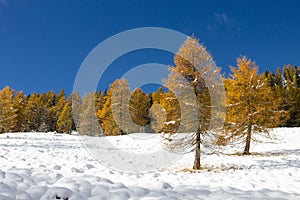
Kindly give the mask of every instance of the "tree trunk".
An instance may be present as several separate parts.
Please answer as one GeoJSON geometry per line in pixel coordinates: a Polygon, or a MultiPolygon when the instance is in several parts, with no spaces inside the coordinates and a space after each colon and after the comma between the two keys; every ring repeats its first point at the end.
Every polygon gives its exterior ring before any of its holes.
{"type": "Polygon", "coordinates": [[[247,128],[247,132],[246,143],[245,148],[243,154],[245,155],[249,155],[250,153],[250,149],[251,135],[251,126],[250,124],[247,128]]]}
{"type": "Polygon", "coordinates": [[[200,127],[199,127],[196,134],[197,134],[196,137],[196,146],[195,157],[193,169],[199,170],[201,166],[200,161],[200,146],[201,142],[200,135],[201,131],[200,127]]]}

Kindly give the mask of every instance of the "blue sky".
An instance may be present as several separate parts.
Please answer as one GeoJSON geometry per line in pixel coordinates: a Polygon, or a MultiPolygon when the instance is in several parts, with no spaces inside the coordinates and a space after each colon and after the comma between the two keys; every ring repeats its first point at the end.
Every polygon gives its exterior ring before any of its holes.
{"type": "MultiPolygon", "coordinates": [[[[195,34],[212,54],[218,66],[222,67],[224,73],[228,73],[229,65],[236,65],[236,58],[242,55],[246,55],[257,63],[262,71],[266,70],[275,71],[277,67],[282,67],[286,64],[299,65],[300,61],[300,17],[299,13],[300,1],[222,1],[175,1],[164,1],[158,0],[144,1],[136,0],[78,1],[74,0],[50,1],[34,1],[0,0],[0,89],[7,85],[17,90],[22,90],[27,93],[48,91],[52,89],[57,92],[64,87],[67,93],[71,92],[77,71],[84,59],[93,48],[109,37],[120,32],[134,28],[152,26],[173,29],[188,35],[195,34]]],[[[100,88],[104,88],[125,69],[140,64],[154,62],[165,64],[173,64],[172,55],[164,52],[150,51],[136,52],[118,59],[114,64],[114,68],[108,70],[106,78],[100,84],[100,88]]]]}

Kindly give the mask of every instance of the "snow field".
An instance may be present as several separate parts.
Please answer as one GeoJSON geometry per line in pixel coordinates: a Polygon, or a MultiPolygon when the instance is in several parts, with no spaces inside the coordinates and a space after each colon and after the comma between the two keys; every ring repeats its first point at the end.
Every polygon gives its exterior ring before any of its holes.
{"type": "MultiPolygon", "coordinates": [[[[196,172],[183,170],[191,167],[193,163],[193,153],[185,155],[175,163],[167,168],[147,173],[137,173],[114,170],[103,165],[84,148],[79,136],[49,133],[8,133],[0,135],[0,199],[6,200],[13,199],[23,200],[42,199],[124,199],[300,199],[300,128],[277,128],[272,131],[272,135],[277,137],[274,141],[265,139],[265,143],[253,143],[250,150],[256,153],[250,156],[239,156],[233,154],[243,149],[241,144],[234,147],[227,146],[223,149],[222,154],[202,155],[202,164],[206,169],[196,172]]],[[[135,139],[140,136],[136,133],[137,137],[127,136],[120,136],[108,138],[112,143],[129,151],[136,149],[137,153],[152,151],[156,148],[158,140],[150,139],[143,144],[135,144],[135,139]]],[[[104,138],[94,138],[99,141],[104,138]]]]}

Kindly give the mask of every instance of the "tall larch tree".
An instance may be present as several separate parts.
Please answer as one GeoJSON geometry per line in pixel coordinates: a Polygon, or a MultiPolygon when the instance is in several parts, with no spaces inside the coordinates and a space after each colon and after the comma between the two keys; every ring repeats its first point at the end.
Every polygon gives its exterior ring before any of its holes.
{"type": "Polygon", "coordinates": [[[258,134],[264,135],[268,136],[268,128],[276,127],[280,122],[280,118],[286,113],[280,109],[280,99],[277,99],[276,96],[268,84],[266,77],[260,76],[258,73],[258,68],[254,62],[245,57],[237,58],[237,67],[231,67],[232,74],[230,78],[225,80],[225,84],[227,93],[227,112],[225,129],[229,137],[234,140],[243,141],[245,145],[243,153],[248,155],[250,152],[250,147],[251,141],[257,141],[255,137],[258,134]]]}
{"type": "MultiPolygon", "coordinates": [[[[175,66],[169,68],[170,71],[168,79],[166,79],[164,83],[167,88],[175,94],[180,105],[181,116],[180,119],[180,124],[178,132],[189,133],[185,138],[175,139],[175,140],[168,138],[171,149],[184,149],[184,151],[195,151],[195,156],[193,169],[201,169],[200,161],[201,145],[209,145],[203,140],[211,133],[210,128],[211,121],[215,122],[215,121],[224,116],[220,116],[216,113],[212,119],[212,104],[218,99],[210,99],[210,92],[213,94],[219,93],[220,86],[218,85],[220,81],[218,76],[220,69],[215,66],[211,56],[207,52],[205,46],[201,45],[195,37],[188,37],[177,53],[174,58],[175,66]]],[[[224,95],[220,94],[218,95],[220,99],[224,95]]]]}

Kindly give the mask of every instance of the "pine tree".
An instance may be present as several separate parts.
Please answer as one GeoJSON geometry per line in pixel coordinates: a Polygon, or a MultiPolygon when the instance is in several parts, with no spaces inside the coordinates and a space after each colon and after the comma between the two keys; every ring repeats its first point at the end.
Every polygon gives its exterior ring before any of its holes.
{"type": "Polygon", "coordinates": [[[286,97],[285,106],[286,110],[290,112],[290,116],[288,120],[287,121],[286,125],[290,127],[295,127],[300,126],[300,71],[299,67],[294,67],[290,65],[286,65],[288,66],[284,66],[284,79],[285,85],[286,97]]]}
{"type": "Polygon", "coordinates": [[[251,141],[255,141],[255,135],[260,133],[268,135],[268,128],[276,127],[280,122],[280,117],[286,113],[280,110],[280,99],[276,99],[275,95],[268,83],[266,78],[264,78],[258,74],[258,68],[255,63],[245,57],[241,58],[237,59],[237,67],[231,67],[232,74],[230,79],[225,80],[227,95],[227,110],[225,131],[229,134],[230,138],[237,140],[241,140],[245,143],[244,154],[249,154],[251,141]]]}
{"type": "Polygon", "coordinates": [[[72,111],[70,103],[66,103],[62,111],[59,116],[56,127],[57,127],[57,132],[62,133],[64,133],[71,134],[72,130],[72,111]]]}
{"type": "Polygon", "coordinates": [[[0,133],[8,132],[12,132],[17,124],[17,109],[15,109],[13,105],[14,101],[14,89],[13,91],[10,87],[6,86],[3,90],[0,91],[0,133]]]}

